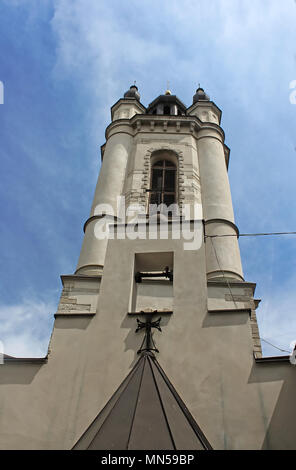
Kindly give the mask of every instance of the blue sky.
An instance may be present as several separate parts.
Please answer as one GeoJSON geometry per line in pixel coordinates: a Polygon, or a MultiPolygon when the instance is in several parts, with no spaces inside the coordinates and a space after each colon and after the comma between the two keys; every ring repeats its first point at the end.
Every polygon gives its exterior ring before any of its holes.
{"type": "MultiPolygon", "coordinates": [[[[236,220],[241,232],[296,231],[295,195],[296,153],[296,106],[290,102],[290,83],[296,79],[296,4],[294,0],[194,0],[135,1],[59,0],[2,0],[0,7],[0,79],[4,85],[4,104],[0,105],[1,144],[0,149],[1,173],[0,198],[1,202],[0,251],[0,338],[8,355],[41,356],[45,354],[61,289],[60,274],[74,273],[82,241],[82,226],[89,213],[100,162],[100,145],[104,143],[104,131],[110,120],[110,108],[136,79],[143,105],[147,104],[164,91],[168,79],[172,91],[189,107],[199,81],[223,112],[222,124],[231,153],[229,174],[236,220]]],[[[257,313],[262,337],[284,349],[289,349],[290,342],[296,339],[296,258],[296,236],[239,239],[246,280],[257,282],[256,298],[263,298],[257,313]]],[[[278,355],[279,351],[263,342],[265,355],[278,355]]]]}

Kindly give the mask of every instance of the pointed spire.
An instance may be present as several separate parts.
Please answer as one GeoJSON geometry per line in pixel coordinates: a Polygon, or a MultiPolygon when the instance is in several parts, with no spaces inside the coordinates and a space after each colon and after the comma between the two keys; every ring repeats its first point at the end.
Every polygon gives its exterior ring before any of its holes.
{"type": "Polygon", "coordinates": [[[139,360],[106,405],[91,424],[72,449],[82,449],[98,450],[102,449],[117,450],[134,450],[138,449],[161,450],[177,449],[188,450],[203,450],[212,449],[206,438],[175,389],[158,363],[153,353],[147,351],[142,353],[139,360]]]}

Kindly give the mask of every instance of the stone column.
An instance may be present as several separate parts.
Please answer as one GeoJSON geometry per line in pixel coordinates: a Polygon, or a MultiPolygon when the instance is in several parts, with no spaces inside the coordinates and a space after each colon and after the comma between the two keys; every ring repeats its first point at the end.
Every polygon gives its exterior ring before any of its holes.
{"type": "Polygon", "coordinates": [[[206,238],[206,249],[207,275],[208,279],[220,279],[225,277],[243,280],[243,275],[237,236],[238,231],[234,223],[234,218],[231,195],[224,151],[223,133],[219,129],[209,126],[208,128],[199,130],[197,142],[201,184],[202,201],[206,235],[232,235],[234,236],[222,237],[206,238]]]}
{"type": "Polygon", "coordinates": [[[121,131],[117,128],[117,132],[110,136],[107,141],[102,164],[95,192],[92,206],[90,216],[85,225],[85,234],[81,251],[76,271],[77,274],[101,274],[103,269],[108,239],[99,239],[97,235],[101,232],[100,228],[106,228],[106,222],[112,221],[113,217],[117,218],[117,197],[121,196],[125,179],[127,164],[131,146],[132,138],[130,134],[121,131]],[[105,205],[102,210],[101,204],[105,205]]]}

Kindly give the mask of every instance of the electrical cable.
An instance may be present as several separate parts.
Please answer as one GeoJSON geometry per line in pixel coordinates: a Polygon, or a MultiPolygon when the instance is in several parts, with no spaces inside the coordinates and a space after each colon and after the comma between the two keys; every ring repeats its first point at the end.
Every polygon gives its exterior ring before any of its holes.
{"type": "MultiPolygon", "coordinates": [[[[225,234],[223,235],[206,235],[205,238],[210,238],[218,265],[223,274],[223,276],[227,283],[231,296],[236,307],[237,309],[237,307],[229,282],[225,276],[225,274],[220,265],[216,250],[213,242],[213,238],[230,237],[237,237],[237,235],[235,234],[225,234]]],[[[296,232],[269,232],[265,233],[250,233],[242,234],[238,235],[241,237],[244,236],[246,237],[257,236],[270,236],[275,235],[273,236],[290,235],[296,235],[296,232]]],[[[263,341],[268,344],[280,351],[288,353],[290,356],[291,352],[291,351],[286,350],[279,347],[270,342],[263,338],[260,338],[261,341],[263,341]]]]}
{"type": "Polygon", "coordinates": [[[280,348],[272,343],[268,341],[263,338],[260,338],[260,340],[265,342],[270,345],[279,350],[282,352],[286,352],[290,354],[291,354],[291,351],[290,351],[283,349],[280,348]]]}
{"type": "Polygon", "coordinates": [[[238,235],[236,234],[232,234],[212,235],[205,235],[206,238],[211,238],[230,237],[246,237],[265,236],[272,236],[291,235],[296,235],[296,232],[268,232],[264,233],[243,233],[238,235]]]}

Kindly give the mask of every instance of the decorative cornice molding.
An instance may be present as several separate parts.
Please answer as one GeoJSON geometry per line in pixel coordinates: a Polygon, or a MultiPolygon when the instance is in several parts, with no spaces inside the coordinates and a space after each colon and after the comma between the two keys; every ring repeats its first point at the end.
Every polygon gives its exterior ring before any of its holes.
{"type": "Polygon", "coordinates": [[[85,281],[83,280],[96,281],[100,281],[102,277],[102,274],[94,275],[72,274],[70,275],[61,275],[60,277],[63,285],[64,287],[64,281],[71,281],[80,280],[85,281]]]}
{"type": "Polygon", "coordinates": [[[207,122],[203,122],[196,116],[174,116],[162,115],[140,114],[135,114],[131,119],[119,119],[109,124],[106,129],[105,134],[107,141],[112,131],[112,135],[119,132],[126,133],[133,136],[141,132],[150,133],[148,132],[170,133],[172,129],[172,123],[174,126],[174,132],[177,132],[181,134],[190,134],[195,133],[197,138],[197,133],[201,130],[213,130],[221,136],[222,143],[224,143],[225,138],[225,134],[221,126],[215,123],[207,122]],[[113,132],[116,128],[124,127],[122,126],[131,126],[131,130],[129,133],[126,128],[113,132]],[[166,131],[164,131],[164,123],[167,122],[166,131]],[[160,125],[158,130],[157,127],[158,122],[160,125]],[[154,126],[150,124],[154,122],[154,126]],[[144,124],[146,125],[144,129],[144,124]]]}
{"type": "Polygon", "coordinates": [[[118,217],[110,214],[103,214],[101,215],[95,215],[88,218],[84,224],[83,228],[84,234],[86,229],[86,228],[89,223],[94,220],[100,219],[104,217],[109,215],[109,217],[113,217],[114,219],[118,220],[118,217]]]}
{"type": "Polygon", "coordinates": [[[242,281],[230,279],[218,281],[209,279],[207,282],[208,287],[219,287],[223,286],[228,288],[229,284],[232,287],[240,287],[251,288],[254,294],[256,287],[256,283],[253,283],[242,280],[242,281]]]}
{"type": "MultiPolygon", "coordinates": [[[[89,268],[99,270],[102,272],[104,267],[103,265],[91,264],[86,264],[81,266],[76,270],[74,274],[75,276],[79,273],[79,275],[84,276],[83,273],[78,272],[85,268],[89,268]]],[[[101,276],[102,274],[103,273],[98,273],[93,276],[101,276]]]]}
{"type": "MultiPolygon", "coordinates": [[[[230,278],[226,275],[229,273],[232,275],[234,275],[242,280],[237,282],[245,282],[244,278],[239,274],[236,272],[229,270],[222,270],[218,269],[220,270],[215,270],[207,272],[207,276],[213,274],[220,273],[220,274],[219,278],[221,275],[221,273],[223,273],[223,277],[226,277],[228,281],[230,278]]],[[[223,281],[223,279],[222,278],[221,283],[220,281],[216,281],[221,285],[223,281]]],[[[209,281],[211,280],[210,278],[209,281]]],[[[232,282],[231,280],[230,283],[232,282]]]]}
{"type": "Polygon", "coordinates": [[[239,238],[239,230],[237,226],[231,221],[227,219],[219,218],[211,218],[213,219],[208,219],[204,221],[205,225],[212,223],[224,223],[231,226],[236,232],[237,234],[237,238],[239,238]]]}

